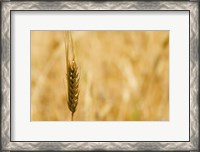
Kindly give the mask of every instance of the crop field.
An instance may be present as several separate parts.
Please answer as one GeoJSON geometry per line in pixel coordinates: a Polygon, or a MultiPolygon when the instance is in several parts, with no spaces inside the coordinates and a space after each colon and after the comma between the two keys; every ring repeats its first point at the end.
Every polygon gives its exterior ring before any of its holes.
{"type": "MultiPolygon", "coordinates": [[[[74,51],[79,74],[79,93],[78,102],[74,116],[74,121],[169,121],[169,31],[71,31],[74,47],[74,51]]],[[[64,39],[64,31],[31,31],[31,121],[71,121],[71,112],[68,107],[68,80],[66,76],[67,71],[66,64],[66,59],[65,44],[70,43],[64,39]]]]}

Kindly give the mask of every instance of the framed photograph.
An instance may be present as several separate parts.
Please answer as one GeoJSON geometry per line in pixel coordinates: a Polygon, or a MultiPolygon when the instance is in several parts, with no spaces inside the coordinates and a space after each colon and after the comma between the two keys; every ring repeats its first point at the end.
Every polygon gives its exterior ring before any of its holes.
{"type": "Polygon", "coordinates": [[[1,1],[1,8],[1,93],[2,97],[1,108],[1,150],[11,151],[16,150],[51,150],[55,151],[72,150],[124,150],[139,151],[143,150],[192,151],[199,150],[199,28],[199,1],[179,1],[175,2],[159,1],[152,2],[138,1],[108,1],[99,3],[91,1],[84,2],[70,1],[49,2],[45,1],[1,1]]]}

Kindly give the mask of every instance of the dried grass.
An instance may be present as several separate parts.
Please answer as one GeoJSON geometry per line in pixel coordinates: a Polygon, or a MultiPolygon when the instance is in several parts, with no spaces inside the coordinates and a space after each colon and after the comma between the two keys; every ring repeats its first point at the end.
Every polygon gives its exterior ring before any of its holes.
{"type": "MultiPolygon", "coordinates": [[[[81,85],[79,87],[80,90],[78,108],[74,117],[75,120],[84,120],[88,121],[93,120],[120,120],[149,121],[154,120],[156,121],[169,120],[169,31],[72,31],[74,42],[76,48],[75,52],[77,59],[76,64],[79,68],[81,74],[80,81],[81,85]]],[[[66,95],[63,80],[66,81],[65,70],[66,61],[64,51],[63,31],[32,31],[31,34],[31,120],[41,121],[56,120],[69,120],[71,117],[71,111],[67,110],[66,95]]]]}

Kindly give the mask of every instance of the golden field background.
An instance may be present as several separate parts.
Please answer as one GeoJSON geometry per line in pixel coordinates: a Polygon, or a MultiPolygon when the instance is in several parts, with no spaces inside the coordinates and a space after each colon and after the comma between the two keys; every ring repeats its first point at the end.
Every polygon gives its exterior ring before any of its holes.
{"type": "MultiPolygon", "coordinates": [[[[80,78],[80,89],[79,102],[74,117],[74,121],[103,121],[107,120],[112,121],[118,120],[123,121],[164,121],[169,120],[169,31],[71,31],[75,48],[76,60],[79,68],[80,78]]],[[[65,52],[63,31],[31,31],[31,121],[71,121],[71,113],[68,108],[67,103],[67,89],[65,52]]]]}

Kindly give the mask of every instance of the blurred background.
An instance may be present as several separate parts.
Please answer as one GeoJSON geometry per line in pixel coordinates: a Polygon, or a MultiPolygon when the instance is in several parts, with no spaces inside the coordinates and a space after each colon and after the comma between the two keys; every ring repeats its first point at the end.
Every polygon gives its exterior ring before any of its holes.
{"type": "MultiPolygon", "coordinates": [[[[169,31],[71,31],[74,43],[76,59],[79,68],[80,78],[80,89],[79,102],[74,117],[74,121],[165,121],[169,120],[169,31]]],[[[71,114],[67,104],[67,95],[66,64],[64,38],[64,31],[31,31],[31,121],[71,121],[71,114]]]]}

